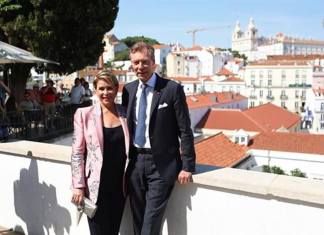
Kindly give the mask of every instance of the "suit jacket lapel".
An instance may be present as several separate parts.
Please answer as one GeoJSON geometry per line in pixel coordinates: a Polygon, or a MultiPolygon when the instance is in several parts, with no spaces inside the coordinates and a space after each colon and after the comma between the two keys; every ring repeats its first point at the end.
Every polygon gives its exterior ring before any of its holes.
{"type": "Polygon", "coordinates": [[[126,115],[129,128],[129,130],[132,134],[133,130],[132,131],[133,123],[133,109],[135,106],[134,101],[135,103],[136,94],[139,83],[139,82],[137,79],[133,84],[133,86],[128,90],[129,94],[129,101],[127,107],[127,115],[126,115]]]}
{"type": "Polygon", "coordinates": [[[96,130],[97,135],[100,147],[101,152],[103,155],[103,130],[102,115],[101,108],[99,104],[97,104],[96,106],[95,104],[93,119],[93,123],[96,130]]]}
{"type": "Polygon", "coordinates": [[[156,77],[156,83],[154,88],[152,102],[150,112],[150,116],[151,118],[152,114],[156,107],[159,101],[161,94],[161,79],[157,74],[156,77]]]}

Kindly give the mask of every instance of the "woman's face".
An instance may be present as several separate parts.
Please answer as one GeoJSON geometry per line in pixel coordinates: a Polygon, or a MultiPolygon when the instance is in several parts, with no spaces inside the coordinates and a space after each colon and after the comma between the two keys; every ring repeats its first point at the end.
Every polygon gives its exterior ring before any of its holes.
{"type": "Polygon", "coordinates": [[[104,106],[108,106],[113,105],[117,94],[117,88],[113,86],[113,84],[107,82],[102,80],[100,80],[97,82],[97,86],[95,92],[101,104],[106,105],[104,106]]]}

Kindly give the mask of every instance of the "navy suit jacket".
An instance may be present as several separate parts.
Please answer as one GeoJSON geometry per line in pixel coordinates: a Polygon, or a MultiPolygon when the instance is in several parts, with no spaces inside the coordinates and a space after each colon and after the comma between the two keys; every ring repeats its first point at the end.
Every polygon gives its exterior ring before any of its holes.
{"type": "MultiPolygon", "coordinates": [[[[149,135],[153,158],[160,175],[168,182],[173,184],[177,178],[178,174],[181,169],[191,172],[195,172],[195,161],[196,157],[194,147],[193,133],[190,127],[190,118],[183,87],[179,84],[173,81],[161,77],[157,75],[156,83],[154,89],[150,114],[149,135]],[[181,143],[181,154],[180,151],[180,141],[181,143]]],[[[134,121],[133,123],[134,108],[136,104],[136,92],[140,81],[136,80],[124,86],[122,98],[122,104],[127,107],[127,117],[129,130],[131,137],[131,142],[133,141],[134,131],[134,121]]],[[[132,152],[130,149],[130,158],[132,158],[132,152]]]]}

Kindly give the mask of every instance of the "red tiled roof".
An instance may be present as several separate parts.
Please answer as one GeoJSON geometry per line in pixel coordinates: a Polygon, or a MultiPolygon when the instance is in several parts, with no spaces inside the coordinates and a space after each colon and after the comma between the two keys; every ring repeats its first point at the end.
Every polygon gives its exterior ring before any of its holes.
{"type": "Polygon", "coordinates": [[[243,82],[245,81],[241,79],[233,76],[229,77],[221,81],[222,82],[243,82]]]}
{"type": "Polygon", "coordinates": [[[318,154],[324,155],[324,135],[318,135],[303,133],[294,133],[272,132],[265,132],[267,133],[262,133],[254,137],[251,143],[250,149],[258,149],[278,151],[291,152],[301,153],[318,154]]]}
{"type": "Polygon", "coordinates": [[[196,77],[182,77],[178,76],[180,77],[168,77],[169,79],[181,82],[200,82],[200,80],[196,77]]]}
{"type": "Polygon", "coordinates": [[[324,59],[324,55],[316,54],[312,54],[308,55],[269,55],[267,56],[267,60],[303,60],[303,61],[307,60],[324,59]]]}
{"type": "Polygon", "coordinates": [[[294,65],[295,66],[299,66],[308,65],[307,61],[303,60],[260,60],[256,61],[250,62],[248,66],[280,66],[290,66],[294,65]]]}
{"type": "Polygon", "coordinates": [[[213,109],[215,110],[210,110],[202,119],[197,125],[197,128],[215,129],[228,130],[244,129],[246,131],[251,131],[258,132],[265,131],[265,129],[247,116],[240,110],[234,109],[213,109]]]}
{"type": "Polygon", "coordinates": [[[229,167],[233,166],[240,161],[246,157],[246,152],[247,148],[234,143],[230,140],[222,133],[217,133],[219,134],[214,135],[202,140],[195,144],[195,148],[197,160],[197,163],[206,165],[222,167],[229,167]]]}
{"type": "Polygon", "coordinates": [[[168,47],[167,45],[163,44],[157,44],[153,45],[153,48],[156,49],[160,49],[168,47]]]}
{"type": "Polygon", "coordinates": [[[233,76],[236,75],[227,69],[225,68],[223,68],[217,72],[216,75],[221,76],[233,76]]]}
{"type": "Polygon", "coordinates": [[[196,95],[191,95],[186,97],[187,102],[189,109],[192,109],[204,107],[210,107],[214,105],[219,104],[230,103],[234,101],[238,101],[247,98],[239,94],[235,94],[230,92],[215,92],[213,93],[207,93],[196,95]]]}
{"type": "Polygon", "coordinates": [[[200,51],[204,49],[200,46],[198,45],[196,45],[190,48],[184,48],[179,51],[200,51]]]}
{"type": "Polygon", "coordinates": [[[313,89],[313,92],[316,96],[321,95],[319,96],[324,96],[324,88],[316,88],[318,89],[313,89]]]}
{"type": "Polygon", "coordinates": [[[244,111],[244,113],[261,125],[269,131],[276,130],[282,127],[289,129],[290,128],[300,121],[300,117],[297,114],[290,112],[283,108],[275,105],[271,103],[267,103],[262,105],[251,108],[244,111]]]}
{"type": "Polygon", "coordinates": [[[258,132],[267,131],[271,131],[276,130],[282,127],[288,129],[295,125],[300,121],[300,117],[296,114],[290,112],[280,107],[274,105],[269,103],[243,111],[239,110],[227,109],[215,109],[206,114],[198,124],[196,128],[218,129],[229,130],[242,129],[246,131],[254,131],[258,132]]]}

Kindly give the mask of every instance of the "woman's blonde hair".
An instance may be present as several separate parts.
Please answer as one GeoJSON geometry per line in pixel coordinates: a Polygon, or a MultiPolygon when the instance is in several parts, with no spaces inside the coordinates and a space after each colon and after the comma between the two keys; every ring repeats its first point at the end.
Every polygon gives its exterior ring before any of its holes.
{"type": "Polygon", "coordinates": [[[107,83],[109,83],[113,85],[114,87],[118,89],[119,83],[115,75],[113,75],[111,71],[106,69],[101,71],[95,76],[95,80],[93,81],[93,85],[95,89],[97,88],[97,84],[99,80],[101,80],[107,83]]]}

